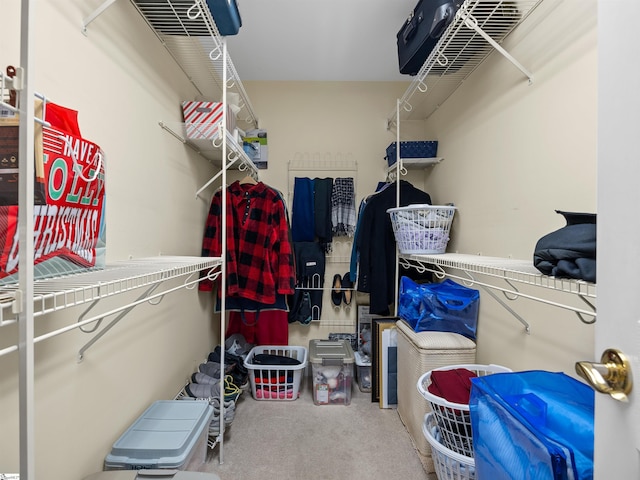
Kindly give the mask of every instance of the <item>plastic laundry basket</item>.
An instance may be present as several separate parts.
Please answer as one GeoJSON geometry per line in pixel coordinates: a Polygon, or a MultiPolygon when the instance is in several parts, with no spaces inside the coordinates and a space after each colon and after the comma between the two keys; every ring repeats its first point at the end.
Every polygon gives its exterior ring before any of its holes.
{"type": "Polygon", "coordinates": [[[244,362],[249,374],[253,398],[257,400],[267,400],[292,401],[298,399],[302,375],[307,364],[307,348],[298,346],[256,346],[251,349],[244,362]],[[259,354],[266,354],[290,357],[299,361],[299,365],[267,365],[254,363],[254,357],[259,354]]]}
{"type": "Polygon", "coordinates": [[[445,253],[456,207],[452,206],[441,206],[422,204],[415,204],[404,207],[392,208],[387,210],[390,216],[395,237],[400,253],[405,254],[440,254],[445,253]]]}
{"type": "Polygon", "coordinates": [[[417,389],[429,403],[440,430],[443,445],[457,453],[469,457],[473,457],[473,447],[471,423],[468,404],[462,404],[452,403],[443,398],[428,391],[431,380],[432,372],[457,369],[466,369],[480,376],[503,372],[512,372],[506,367],[496,365],[467,364],[463,365],[452,365],[431,370],[422,375],[417,382],[417,389]]]}
{"type": "Polygon", "coordinates": [[[441,436],[441,432],[438,427],[436,417],[432,412],[425,415],[424,421],[422,426],[424,435],[431,447],[436,474],[439,480],[473,480],[476,478],[475,473],[475,461],[473,457],[464,456],[449,449],[443,445],[439,439],[441,436]]]}

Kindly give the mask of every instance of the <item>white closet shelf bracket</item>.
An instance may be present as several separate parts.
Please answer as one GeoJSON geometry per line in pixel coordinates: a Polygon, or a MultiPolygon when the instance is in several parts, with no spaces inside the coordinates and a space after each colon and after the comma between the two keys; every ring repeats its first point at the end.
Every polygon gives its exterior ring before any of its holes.
{"type": "Polygon", "coordinates": [[[399,261],[404,266],[422,272],[427,271],[432,273],[441,279],[447,277],[459,280],[467,284],[479,285],[486,291],[519,321],[525,326],[526,333],[530,333],[530,328],[528,323],[491,290],[497,290],[502,292],[507,300],[513,301],[519,298],[526,298],[534,301],[574,312],[583,323],[590,324],[596,322],[596,308],[589,298],[596,299],[596,285],[591,283],[579,280],[554,278],[544,275],[537,271],[530,262],[519,260],[463,254],[415,255],[401,255],[399,261]],[[589,306],[589,310],[582,309],[572,305],[552,301],[540,296],[525,293],[519,290],[515,284],[523,284],[550,289],[576,296],[589,306]],[[507,283],[507,288],[485,281],[480,281],[474,274],[498,279],[507,283]],[[460,270],[464,275],[453,273],[460,270]]]}
{"type": "MultiPolygon", "coordinates": [[[[473,30],[481,36],[497,51],[502,55],[525,75],[529,79],[529,84],[533,84],[533,74],[527,69],[508,52],[497,42],[481,28],[479,27],[477,19],[472,15],[463,7],[461,10],[461,14],[464,20],[464,25],[469,29],[473,30]]],[[[426,86],[423,82],[424,90],[419,87],[418,88],[422,93],[426,92],[426,86]]]]}
{"type": "Polygon", "coordinates": [[[87,28],[91,22],[92,22],[114,3],[118,0],[106,0],[97,8],[93,12],[83,19],[82,32],[86,37],[87,34],[87,28]]]}
{"type": "MultiPolygon", "coordinates": [[[[95,304],[95,302],[80,316],[77,324],[81,331],[88,333],[92,333],[96,331],[105,317],[116,313],[120,314],[101,330],[88,342],[78,351],[78,363],[83,360],[85,352],[131,311],[137,306],[146,302],[154,306],[159,304],[166,294],[179,290],[183,288],[190,289],[200,282],[202,278],[192,279],[193,273],[182,284],[155,294],[151,294],[159,287],[160,283],[157,283],[151,286],[141,295],[134,301],[128,304],[90,318],[81,320],[82,318],[95,304]],[[95,322],[95,327],[91,330],[83,330],[81,326],[95,322]],[[157,298],[158,302],[151,302],[157,298]]],[[[213,280],[219,275],[219,271],[214,273],[215,266],[208,271],[205,278],[213,280]]]]}

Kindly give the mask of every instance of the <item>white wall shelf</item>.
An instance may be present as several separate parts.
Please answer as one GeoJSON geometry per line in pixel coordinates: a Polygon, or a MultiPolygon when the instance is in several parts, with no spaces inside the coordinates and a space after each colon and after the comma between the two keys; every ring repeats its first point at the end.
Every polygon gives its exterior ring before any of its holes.
{"type": "MultiPolygon", "coordinates": [[[[440,278],[447,277],[458,279],[463,282],[476,284],[489,289],[502,291],[508,300],[515,300],[519,298],[525,298],[575,312],[584,323],[594,323],[596,318],[596,308],[594,302],[596,298],[596,284],[580,280],[553,277],[544,275],[535,268],[531,261],[515,259],[466,254],[446,253],[437,255],[399,254],[399,260],[402,265],[422,271],[430,271],[440,278]],[[579,308],[572,305],[552,301],[544,297],[544,294],[536,295],[521,292],[518,288],[518,284],[531,286],[551,290],[578,297],[587,305],[587,309],[579,308]],[[490,282],[477,277],[477,274],[495,280],[490,282]],[[505,286],[500,286],[497,282],[504,282],[505,286]]],[[[529,331],[528,324],[509,308],[507,308],[525,327],[529,331]]],[[[506,307],[499,297],[493,297],[506,307]]]]}
{"type": "Polygon", "coordinates": [[[258,122],[248,96],[231,59],[223,47],[223,40],[213,19],[205,0],[157,0],[149,2],[130,0],[160,40],[163,45],[179,65],[203,98],[213,101],[222,101],[222,95],[225,90],[239,94],[240,112],[237,117],[239,121],[257,128],[258,122]]]}
{"type": "MultiPolygon", "coordinates": [[[[127,310],[141,303],[150,301],[182,288],[192,288],[200,281],[199,274],[203,270],[210,278],[215,275],[214,271],[221,263],[221,258],[213,258],[168,256],[135,259],[108,264],[104,269],[98,269],[68,276],[37,280],[33,282],[33,318],[76,306],[91,303],[88,309],[80,315],[76,322],[34,338],[34,343],[85,325],[101,321],[104,317],[127,310]],[[125,303],[114,309],[88,318],[83,318],[100,300],[144,287],[149,288],[137,301],[125,303]],[[161,283],[184,277],[184,282],[176,287],[157,293],[152,293],[161,283]]],[[[20,293],[18,282],[0,286],[0,327],[17,322],[20,293]]],[[[14,345],[0,351],[0,356],[16,351],[18,347],[14,345]]]]}
{"type": "Polygon", "coordinates": [[[522,71],[530,83],[533,79],[533,75],[499,45],[533,10],[543,0],[520,0],[516,2],[497,0],[466,0],[457,12],[454,20],[444,33],[400,100],[401,108],[400,118],[396,118],[396,110],[389,115],[388,125],[397,125],[397,121],[427,119],[495,49],[522,71]]]}
{"type": "Polygon", "coordinates": [[[397,162],[387,167],[387,179],[394,179],[399,170],[400,175],[406,175],[409,170],[423,170],[436,165],[445,159],[441,157],[433,157],[429,158],[400,158],[399,164],[397,162]]]}

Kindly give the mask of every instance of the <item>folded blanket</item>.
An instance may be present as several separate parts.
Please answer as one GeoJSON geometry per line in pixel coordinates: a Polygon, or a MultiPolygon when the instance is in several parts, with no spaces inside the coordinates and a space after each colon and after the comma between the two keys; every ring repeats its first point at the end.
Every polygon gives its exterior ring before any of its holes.
{"type": "MultiPolygon", "coordinates": [[[[569,223],[564,227],[548,234],[539,239],[534,249],[533,260],[534,266],[543,274],[561,278],[572,278],[596,283],[596,223],[576,223],[576,214],[558,211],[557,213],[563,214],[569,223]]],[[[589,216],[580,221],[595,222],[595,216],[589,216]]]]}

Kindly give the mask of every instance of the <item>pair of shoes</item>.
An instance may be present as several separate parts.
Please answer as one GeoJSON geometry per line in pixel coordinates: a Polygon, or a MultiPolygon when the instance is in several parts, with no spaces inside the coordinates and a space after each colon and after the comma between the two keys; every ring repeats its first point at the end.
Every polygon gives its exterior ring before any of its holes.
{"type": "Polygon", "coordinates": [[[346,272],[343,276],[339,274],[334,275],[331,293],[331,297],[332,303],[336,306],[340,306],[341,302],[348,306],[351,304],[354,284],[350,279],[350,272],[346,272]]]}
{"type": "Polygon", "coordinates": [[[343,303],[347,306],[351,304],[354,284],[351,280],[351,276],[350,272],[346,272],[342,278],[341,282],[342,292],[342,299],[343,303]]]}
{"type": "Polygon", "coordinates": [[[220,387],[219,383],[213,384],[188,383],[185,387],[185,393],[190,397],[198,399],[209,399],[216,398],[220,396],[220,387]]]}
{"type": "MultiPolygon", "coordinates": [[[[219,399],[217,398],[210,402],[214,410],[212,415],[212,419],[209,424],[209,430],[208,434],[211,436],[217,436],[220,432],[220,406],[219,399]]],[[[226,427],[232,424],[235,414],[236,405],[234,400],[225,400],[223,406],[224,414],[223,412],[224,426],[226,427]]]]}
{"type": "MultiPolygon", "coordinates": [[[[221,389],[219,382],[213,383],[199,383],[191,382],[185,386],[184,390],[187,396],[198,399],[206,399],[211,402],[220,397],[221,389]]],[[[224,397],[225,401],[236,400],[243,391],[233,382],[233,378],[231,375],[227,375],[224,380],[224,397]]],[[[201,379],[199,375],[197,379],[201,379]]]]}
{"type": "Polygon", "coordinates": [[[340,306],[342,299],[343,294],[341,289],[342,287],[342,279],[340,275],[336,274],[333,278],[332,288],[331,293],[331,297],[332,303],[336,306],[340,306]]]}

